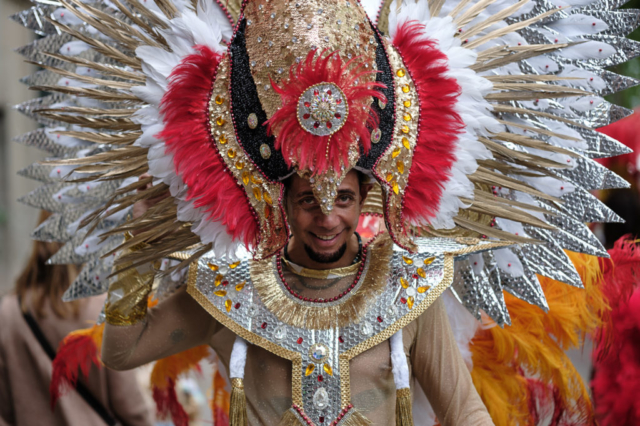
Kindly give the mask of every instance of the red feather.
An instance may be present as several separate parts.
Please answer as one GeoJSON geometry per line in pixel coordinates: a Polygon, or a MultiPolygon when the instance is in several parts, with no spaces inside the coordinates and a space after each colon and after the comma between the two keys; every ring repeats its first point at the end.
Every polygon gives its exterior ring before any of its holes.
{"type": "Polygon", "coordinates": [[[441,199],[444,184],[449,177],[455,157],[453,153],[459,133],[463,130],[463,124],[459,115],[453,110],[461,90],[455,79],[447,77],[446,55],[436,48],[435,42],[424,37],[424,26],[416,21],[409,21],[399,27],[393,41],[393,45],[400,53],[417,89],[420,106],[419,129],[407,186],[403,200],[403,219],[415,223],[427,221],[435,215],[441,199]]]}
{"type": "Polygon", "coordinates": [[[175,426],[188,426],[189,422],[188,415],[178,400],[175,389],[175,381],[168,379],[168,385],[163,389],[156,387],[153,388],[153,398],[155,402],[158,415],[162,418],[170,416],[175,426]]]}
{"type": "Polygon", "coordinates": [[[378,124],[378,118],[368,102],[371,97],[385,101],[384,95],[375,88],[385,86],[380,83],[369,82],[363,77],[375,71],[363,71],[364,64],[359,56],[344,63],[339,53],[329,53],[325,50],[316,56],[317,49],[308,53],[306,60],[292,66],[289,73],[289,79],[279,86],[272,81],[273,88],[281,96],[282,106],[267,122],[269,134],[276,134],[276,148],[283,152],[285,160],[289,166],[296,165],[303,170],[312,170],[320,175],[330,168],[341,171],[341,165],[349,164],[349,146],[358,138],[365,153],[371,149],[370,133],[378,124]],[[311,86],[324,82],[336,84],[342,91],[347,99],[349,112],[345,123],[342,128],[330,136],[317,136],[308,132],[299,124],[297,116],[298,101],[303,92],[311,86]],[[330,137],[329,152],[326,156],[326,148],[330,137]],[[355,83],[362,78],[362,84],[355,83]]]}
{"type": "Polygon", "coordinates": [[[222,222],[229,234],[236,240],[242,240],[247,248],[254,245],[259,232],[258,225],[251,212],[252,208],[244,191],[238,187],[236,180],[230,173],[216,148],[208,127],[208,104],[212,86],[217,68],[222,57],[205,46],[194,46],[198,53],[186,56],[172,72],[168,89],[161,102],[161,111],[164,117],[164,130],[157,136],[164,141],[168,151],[173,154],[176,171],[188,187],[188,199],[195,200],[195,207],[204,207],[209,215],[208,220],[222,222]]]}
{"type": "Polygon", "coordinates": [[[58,399],[70,390],[75,388],[80,373],[87,378],[92,365],[101,368],[101,363],[99,355],[104,327],[104,323],[100,326],[96,325],[88,329],[84,329],[73,332],[64,338],[60,345],[52,364],[52,377],[50,385],[50,400],[52,411],[58,399]]]}

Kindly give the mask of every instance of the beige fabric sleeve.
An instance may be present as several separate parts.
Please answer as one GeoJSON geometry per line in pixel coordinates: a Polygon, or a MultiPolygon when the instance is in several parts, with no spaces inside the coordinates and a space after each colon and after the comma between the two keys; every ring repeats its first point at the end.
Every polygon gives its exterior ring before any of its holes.
{"type": "Polygon", "coordinates": [[[117,325],[106,323],[105,328],[102,349],[102,361],[107,367],[117,370],[127,370],[177,353],[203,344],[207,344],[217,322],[188,294],[184,285],[173,295],[155,307],[149,309],[142,320],[132,325],[117,325]]]}
{"type": "Polygon", "coordinates": [[[410,354],[413,373],[429,400],[439,421],[442,426],[456,426],[460,425],[479,426],[488,426],[494,424],[475,388],[468,370],[461,356],[451,329],[442,299],[438,298],[434,304],[413,323],[408,327],[415,327],[415,338],[410,354]]]}

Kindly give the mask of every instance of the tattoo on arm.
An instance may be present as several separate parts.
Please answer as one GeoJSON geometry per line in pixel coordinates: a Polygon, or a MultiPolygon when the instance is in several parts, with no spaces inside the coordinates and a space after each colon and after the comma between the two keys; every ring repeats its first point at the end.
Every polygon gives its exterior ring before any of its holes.
{"type": "Polygon", "coordinates": [[[181,329],[174,329],[170,334],[170,339],[173,344],[177,344],[181,342],[186,337],[184,331],[181,329]]]}

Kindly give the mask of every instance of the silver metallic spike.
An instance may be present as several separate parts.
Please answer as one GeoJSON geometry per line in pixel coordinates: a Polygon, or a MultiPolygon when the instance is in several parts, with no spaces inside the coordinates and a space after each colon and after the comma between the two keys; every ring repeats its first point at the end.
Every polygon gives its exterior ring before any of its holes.
{"type": "MultiPolygon", "coordinates": [[[[640,24],[640,15],[634,10],[618,10],[614,11],[601,9],[601,10],[592,9],[588,11],[588,15],[603,21],[607,24],[608,28],[598,33],[602,35],[617,36],[626,36],[635,30],[640,24]]],[[[566,12],[570,15],[575,14],[584,14],[585,12],[579,8],[568,8],[566,12]]],[[[552,19],[556,20],[552,14],[552,19]]]]}
{"type": "Polygon", "coordinates": [[[530,264],[530,267],[540,275],[577,287],[583,288],[582,280],[568,256],[555,240],[553,233],[554,232],[528,226],[523,227],[529,236],[546,242],[546,244],[533,244],[522,246],[523,253],[528,257],[537,261],[530,264]]]}
{"type": "Polygon", "coordinates": [[[19,23],[25,27],[32,30],[40,36],[46,36],[52,34],[58,34],[62,31],[58,29],[52,24],[46,18],[50,17],[56,7],[55,5],[47,5],[40,3],[26,10],[16,13],[10,17],[12,20],[19,23]]]}
{"type": "MultiPolygon", "coordinates": [[[[59,81],[63,78],[60,74],[51,71],[45,70],[41,70],[33,73],[20,79],[20,82],[28,86],[41,86],[48,85],[53,86],[57,85],[59,81]]],[[[75,66],[67,62],[64,62],[61,68],[73,71],[75,70],[75,66]]]]}
{"type": "Polygon", "coordinates": [[[569,126],[574,130],[578,131],[584,140],[588,145],[588,149],[585,151],[581,151],[587,158],[603,158],[616,156],[630,153],[633,151],[623,144],[611,137],[595,130],[576,126],[569,126]]]}
{"type": "Polygon", "coordinates": [[[602,189],[609,189],[628,188],[632,185],[620,176],[608,169],[605,175],[604,181],[602,189]]]}
{"type": "Polygon", "coordinates": [[[103,294],[108,290],[111,279],[106,278],[111,274],[112,269],[111,265],[105,265],[103,259],[94,259],[86,264],[82,269],[79,275],[63,295],[62,300],[66,302],[70,301],[103,294]]]}
{"type": "Polygon", "coordinates": [[[52,177],[50,176],[51,172],[55,167],[50,165],[45,165],[37,163],[34,163],[17,172],[18,175],[26,178],[36,180],[41,182],[50,183],[54,182],[59,180],[59,178],[52,177]]]}
{"type": "Polygon", "coordinates": [[[583,10],[586,13],[590,13],[590,11],[595,10],[614,10],[619,8],[628,2],[630,0],[597,0],[583,7],[579,10],[583,10]]]}
{"type": "Polygon", "coordinates": [[[66,188],[70,187],[73,185],[63,182],[58,182],[50,184],[46,184],[39,187],[25,196],[19,198],[18,201],[35,208],[46,210],[52,212],[61,212],[64,208],[64,196],[54,197],[54,195],[66,188]]]}
{"type": "Polygon", "coordinates": [[[486,268],[482,270],[480,274],[475,274],[470,264],[468,259],[456,260],[456,275],[452,287],[453,292],[469,311],[473,315],[480,320],[480,309],[500,325],[510,324],[510,318],[502,292],[499,273],[495,272],[496,266],[489,251],[487,252],[489,263],[485,263],[486,268]]]}
{"type": "Polygon", "coordinates": [[[70,100],[69,96],[60,93],[56,93],[51,95],[32,99],[17,105],[14,108],[40,124],[50,127],[55,127],[59,126],[64,127],[69,127],[64,123],[44,117],[37,113],[37,110],[49,107],[55,104],[61,103],[70,100]]]}
{"type": "Polygon", "coordinates": [[[605,179],[608,173],[608,169],[607,168],[592,160],[585,158],[577,158],[572,160],[576,166],[571,169],[556,169],[554,171],[559,177],[572,183],[582,188],[590,190],[597,189],[603,189],[605,184],[605,179]]]}
{"type": "Polygon", "coordinates": [[[59,53],[60,49],[67,43],[76,40],[74,37],[66,33],[56,34],[47,36],[36,40],[24,46],[17,48],[16,52],[22,55],[32,61],[44,63],[48,65],[52,64],[52,58],[46,56],[41,52],[59,53]]]}
{"type": "Polygon", "coordinates": [[[56,143],[47,137],[44,127],[39,129],[29,132],[15,138],[13,141],[45,151],[54,157],[66,157],[72,155],[83,147],[70,148],[56,143]]]}
{"type": "Polygon", "coordinates": [[[553,217],[548,214],[547,219],[549,223],[557,227],[555,234],[555,239],[561,247],[565,249],[590,255],[609,258],[607,252],[600,242],[587,226],[582,223],[563,215],[553,217]]]}
{"type": "MultiPolygon", "coordinates": [[[[586,62],[603,67],[611,67],[628,61],[640,55],[640,42],[623,37],[607,35],[595,34],[593,35],[585,35],[575,39],[574,41],[589,40],[600,41],[613,47],[617,51],[613,55],[600,59],[587,59],[586,62]]],[[[559,52],[558,57],[562,56],[559,52]]]]}
{"type": "Polygon", "coordinates": [[[524,275],[516,277],[498,268],[496,269],[500,274],[501,283],[506,291],[526,302],[539,307],[547,312],[549,308],[543,291],[534,271],[530,266],[530,263],[525,252],[519,246],[515,246],[510,249],[519,259],[523,267],[524,275]]]}

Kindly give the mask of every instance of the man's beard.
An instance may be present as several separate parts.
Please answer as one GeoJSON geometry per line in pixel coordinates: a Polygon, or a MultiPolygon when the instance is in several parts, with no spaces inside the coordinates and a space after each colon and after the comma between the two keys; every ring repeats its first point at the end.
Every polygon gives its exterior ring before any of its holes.
{"type": "Polygon", "coordinates": [[[342,258],[345,253],[347,248],[347,244],[345,242],[338,250],[333,253],[325,254],[316,252],[309,246],[305,244],[304,248],[307,254],[312,261],[319,263],[327,264],[334,263],[338,261],[342,258]]]}

